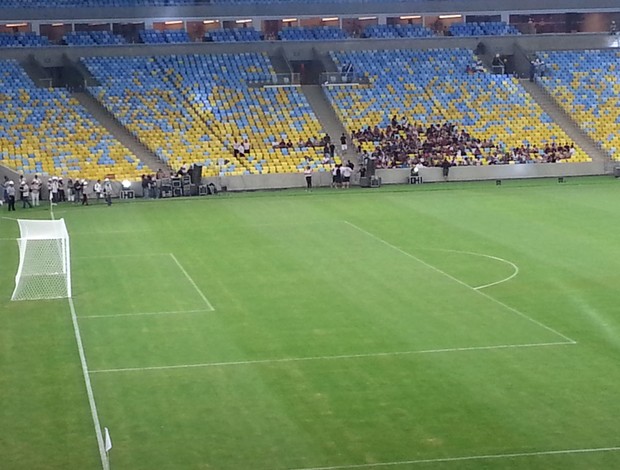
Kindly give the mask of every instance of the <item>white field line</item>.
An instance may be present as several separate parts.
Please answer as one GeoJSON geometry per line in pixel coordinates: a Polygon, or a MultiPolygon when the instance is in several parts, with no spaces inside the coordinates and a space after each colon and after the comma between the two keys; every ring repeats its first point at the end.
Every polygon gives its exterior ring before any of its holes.
{"type": "Polygon", "coordinates": [[[338,470],[362,468],[367,468],[392,467],[406,465],[440,463],[444,463],[465,461],[488,460],[501,459],[522,458],[540,456],[565,455],[594,453],[613,452],[620,451],[620,447],[603,447],[599,448],[589,448],[575,449],[555,450],[528,452],[467,456],[429,459],[372,463],[362,464],[344,465],[315,467],[297,468],[292,470],[338,470]]]}
{"type": "Polygon", "coordinates": [[[110,369],[97,369],[89,371],[91,374],[100,373],[147,371],[179,369],[200,368],[234,366],[255,365],[316,361],[371,358],[444,353],[475,351],[499,350],[543,347],[566,345],[573,345],[573,342],[552,342],[548,343],[514,344],[489,346],[467,347],[421,350],[369,353],[326,356],[295,357],[274,359],[251,360],[243,361],[214,362],[161,366],[137,367],[110,369]]]}
{"type": "Polygon", "coordinates": [[[203,300],[209,309],[209,310],[214,311],[214,308],[207,298],[184,268],[178,260],[173,253],[169,253],[169,255],[174,261],[200,296],[203,300]]]}
{"type": "Polygon", "coordinates": [[[518,275],[519,271],[519,267],[514,263],[505,259],[491,255],[480,253],[467,251],[447,249],[429,248],[423,248],[426,250],[438,251],[445,252],[458,253],[481,257],[482,257],[494,260],[510,265],[513,269],[513,273],[509,276],[503,279],[494,282],[479,286],[473,287],[475,290],[482,289],[500,284],[508,281],[512,279],[518,275]]]}
{"type": "MultiPolygon", "coordinates": [[[[99,418],[89,373],[84,349],[73,299],[69,297],[69,303],[73,327],[80,360],[83,377],[85,384],[90,409],[99,451],[102,468],[104,470],[110,470],[108,457],[106,451],[99,418]]],[[[52,220],[54,220],[53,204],[50,204],[50,215],[52,220]]]]}
{"type": "Polygon", "coordinates": [[[214,311],[211,309],[197,309],[195,310],[185,310],[171,311],[149,312],[127,313],[104,315],[83,315],[79,316],[79,319],[102,318],[109,318],[124,317],[139,316],[162,315],[172,315],[189,314],[209,312],[214,311]]]}
{"type": "Polygon", "coordinates": [[[79,235],[77,236],[86,235],[98,235],[121,234],[143,233],[148,232],[156,232],[157,228],[147,230],[145,229],[123,230],[101,231],[80,231],[72,232],[72,235],[79,235]]]}
{"type": "Polygon", "coordinates": [[[489,300],[497,304],[539,326],[549,331],[571,343],[575,344],[577,342],[571,338],[527,315],[497,299],[474,287],[436,267],[428,263],[414,255],[394,245],[348,221],[344,221],[344,223],[350,226],[398,252],[408,257],[441,274],[459,284],[475,292],[489,300]]]}
{"type": "Polygon", "coordinates": [[[116,254],[96,255],[74,256],[73,259],[105,259],[133,257],[146,257],[165,256],[169,256],[169,253],[133,253],[131,254],[116,254]]]}
{"type": "Polygon", "coordinates": [[[91,383],[84,349],[75,309],[73,299],[69,298],[69,302],[73,326],[81,364],[82,371],[86,388],[88,400],[90,407],[93,422],[100,455],[101,462],[103,470],[109,470],[109,464],[106,452],[96,405],[91,383]]]}

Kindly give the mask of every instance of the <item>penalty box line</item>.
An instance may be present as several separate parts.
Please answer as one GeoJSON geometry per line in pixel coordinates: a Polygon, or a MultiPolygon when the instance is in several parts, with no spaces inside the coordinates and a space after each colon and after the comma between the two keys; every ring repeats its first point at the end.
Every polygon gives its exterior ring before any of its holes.
{"type": "Polygon", "coordinates": [[[517,315],[562,338],[568,342],[574,344],[578,343],[575,340],[547,325],[529,316],[484,292],[479,288],[474,287],[440,269],[410,253],[365,230],[354,224],[345,220],[344,223],[373,239],[414,260],[440,274],[463,286],[510,311],[517,315]]]}
{"type": "Polygon", "coordinates": [[[574,345],[574,342],[559,342],[520,344],[450,348],[422,350],[368,353],[341,355],[297,357],[235,361],[213,362],[158,366],[136,367],[108,369],[98,369],[90,370],[90,374],[101,373],[128,372],[153,371],[162,370],[219,367],[233,366],[256,365],[266,365],[286,363],[318,361],[372,358],[406,356],[429,354],[499,350],[527,348],[546,347],[566,345],[574,345]]]}

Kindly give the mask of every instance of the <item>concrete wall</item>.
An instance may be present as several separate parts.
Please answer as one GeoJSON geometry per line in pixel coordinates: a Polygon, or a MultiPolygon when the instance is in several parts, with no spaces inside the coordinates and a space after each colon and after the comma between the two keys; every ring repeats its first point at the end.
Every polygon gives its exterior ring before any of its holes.
{"type": "MultiPolygon", "coordinates": [[[[606,173],[605,163],[576,163],[500,165],[477,167],[454,167],[450,169],[448,181],[467,181],[517,179],[556,177],[571,177],[601,175],[606,173]]],[[[215,178],[205,178],[205,182],[212,182],[218,187],[224,185],[230,191],[267,190],[271,189],[300,188],[305,187],[305,181],[302,174],[270,174],[268,175],[252,175],[215,178]]],[[[410,173],[410,169],[377,170],[377,176],[382,178],[382,184],[407,184],[410,173]]],[[[443,182],[442,168],[425,168],[420,172],[424,182],[443,182]]],[[[314,173],[313,178],[313,185],[317,187],[328,187],[331,182],[331,175],[327,173],[314,173]]],[[[354,177],[354,185],[358,179],[354,177]]]]}

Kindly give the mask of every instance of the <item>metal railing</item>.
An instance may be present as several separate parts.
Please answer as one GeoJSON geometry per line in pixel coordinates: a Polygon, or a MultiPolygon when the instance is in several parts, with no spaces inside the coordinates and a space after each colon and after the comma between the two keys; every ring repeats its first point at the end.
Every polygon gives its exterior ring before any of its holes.
{"type": "Polygon", "coordinates": [[[325,72],[320,75],[320,83],[325,86],[346,85],[365,85],[370,84],[370,79],[365,75],[361,73],[351,72],[325,72]]]}
{"type": "Polygon", "coordinates": [[[248,86],[254,87],[277,86],[295,86],[300,85],[300,73],[278,73],[267,76],[256,78],[251,78],[247,80],[248,86]]]}

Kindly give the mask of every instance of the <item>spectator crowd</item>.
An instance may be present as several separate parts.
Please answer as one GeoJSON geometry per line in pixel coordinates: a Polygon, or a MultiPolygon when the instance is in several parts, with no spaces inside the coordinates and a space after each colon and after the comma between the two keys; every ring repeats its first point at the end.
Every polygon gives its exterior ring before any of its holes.
{"type": "Polygon", "coordinates": [[[384,128],[367,126],[352,133],[352,138],[363,160],[374,159],[376,168],[414,167],[419,164],[426,166],[441,166],[446,159],[452,166],[487,165],[508,164],[512,162],[521,164],[530,163],[554,163],[571,158],[575,153],[574,143],[525,144],[518,147],[508,148],[502,143],[496,143],[489,139],[481,139],[449,122],[435,124],[425,127],[418,123],[410,123],[405,116],[399,120],[395,115],[388,126],[384,128]]]}

